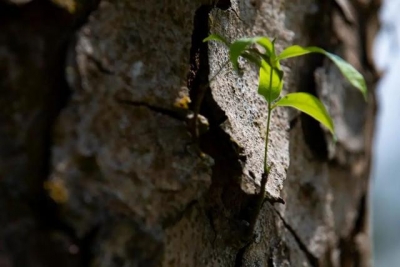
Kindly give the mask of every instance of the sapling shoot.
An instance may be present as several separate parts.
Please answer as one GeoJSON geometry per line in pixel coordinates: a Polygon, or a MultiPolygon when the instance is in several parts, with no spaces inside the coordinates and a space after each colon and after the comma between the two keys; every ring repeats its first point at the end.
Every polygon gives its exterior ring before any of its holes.
{"type": "Polygon", "coordinates": [[[270,122],[272,111],[277,107],[292,107],[311,116],[327,128],[335,138],[335,131],[333,122],[325,107],[319,99],[308,93],[302,92],[290,93],[285,95],[280,98],[283,85],[283,72],[280,65],[281,60],[304,55],[311,53],[319,53],[324,55],[333,61],[345,78],[349,81],[351,85],[358,89],[366,101],[367,95],[367,87],[363,76],[352,66],[347,62],[338,56],[328,52],[321,48],[313,46],[309,47],[303,47],[295,45],[286,48],[278,55],[276,54],[274,42],[266,37],[240,38],[230,44],[223,36],[212,34],[203,40],[204,42],[215,41],[222,43],[229,48],[229,59],[235,71],[239,69],[238,58],[242,57],[258,66],[259,70],[258,93],[264,97],[267,103],[267,122],[265,142],[264,168],[261,183],[261,192],[264,192],[268,177],[271,167],[268,163],[268,149],[270,122]],[[264,52],[254,48],[254,44],[262,47],[264,52]]]}

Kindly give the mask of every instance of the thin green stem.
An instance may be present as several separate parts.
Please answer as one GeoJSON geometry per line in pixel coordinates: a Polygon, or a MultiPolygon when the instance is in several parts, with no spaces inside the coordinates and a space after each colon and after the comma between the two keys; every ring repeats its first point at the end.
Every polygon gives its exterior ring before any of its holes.
{"type": "MultiPolygon", "coordinates": [[[[269,137],[270,123],[270,119],[272,111],[271,105],[270,101],[267,101],[268,105],[268,109],[267,126],[266,130],[265,147],[264,166],[264,172],[267,177],[269,173],[268,162],[268,145],[269,137]]],[[[269,93],[270,95],[272,88],[273,70],[272,63],[270,66],[270,78],[269,89],[269,93]]],[[[269,98],[270,100],[270,96],[269,94],[269,98]]]]}
{"type": "Polygon", "coordinates": [[[264,170],[266,174],[267,174],[269,170],[268,167],[268,148],[269,134],[270,122],[270,118],[272,111],[272,109],[270,107],[270,103],[268,103],[268,109],[267,126],[266,134],[265,147],[265,153],[264,170]]]}

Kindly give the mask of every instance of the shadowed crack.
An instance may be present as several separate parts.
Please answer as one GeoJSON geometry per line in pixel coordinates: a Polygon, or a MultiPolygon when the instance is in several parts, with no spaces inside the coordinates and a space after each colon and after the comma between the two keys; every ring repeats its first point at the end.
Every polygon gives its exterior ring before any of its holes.
{"type": "Polygon", "coordinates": [[[247,250],[248,247],[250,246],[251,242],[250,242],[244,246],[238,250],[238,251],[235,258],[235,263],[234,267],[241,267],[243,263],[243,261],[244,255],[247,250]]]}
{"type": "MultiPolygon", "coordinates": [[[[331,42],[331,11],[333,7],[333,1],[326,1],[322,0],[318,2],[319,7],[319,12],[313,15],[307,16],[303,27],[311,29],[310,31],[309,42],[313,44],[329,51],[332,45],[331,42]]],[[[319,122],[318,122],[310,116],[302,112],[300,116],[305,142],[313,153],[316,160],[325,161],[328,159],[328,146],[325,134],[319,122]]],[[[317,54],[313,54],[308,56],[307,57],[307,61],[303,61],[303,68],[299,68],[298,77],[299,91],[310,93],[318,98],[317,91],[317,85],[314,76],[315,70],[324,65],[325,56],[317,54]]]]}
{"type": "Polygon", "coordinates": [[[277,210],[275,210],[276,213],[281,220],[286,229],[289,231],[296,241],[296,242],[301,250],[306,256],[310,264],[315,267],[319,267],[319,262],[317,258],[308,250],[306,245],[302,242],[300,237],[299,237],[294,229],[288,224],[277,210]]]}
{"type": "Polygon", "coordinates": [[[252,216],[247,216],[251,212],[244,212],[253,202],[254,196],[244,193],[240,185],[240,180],[243,173],[241,160],[245,161],[245,158],[241,157],[236,143],[232,141],[229,135],[221,129],[220,124],[227,119],[225,113],[214,100],[209,85],[209,65],[208,44],[203,42],[203,39],[207,37],[209,33],[209,14],[213,8],[218,8],[218,5],[203,5],[196,10],[194,21],[194,25],[192,37],[192,46],[190,52],[190,69],[187,82],[192,102],[191,108],[194,112],[198,111],[208,119],[210,130],[199,137],[199,145],[202,151],[212,157],[215,163],[212,170],[212,184],[207,195],[206,202],[206,213],[210,219],[211,225],[215,225],[215,231],[222,239],[233,247],[237,248],[241,248],[249,242],[249,218],[252,216]]]}
{"type": "Polygon", "coordinates": [[[109,75],[114,75],[117,74],[113,71],[109,69],[105,66],[104,65],[101,61],[94,57],[93,55],[87,54],[87,59],[94,63],[98,70],[103,73],[109,75]]]}
{"type": "Polygon", "coordinates": [[[1,148],[6,142],[6,147],[16,148],[12,154],[2,149],[0,161],[4,158],[15,157],[14,163],[2,173],[2,181],[11,178],[19,184],[2,184],[0,202],[8,204],[1,219],[0,242],[12,266],[27,266],[31,265],[50,266],[77,266],[84,260],[90,247],[80,247],[80,240],[72,227],[62,220],[59,208],[49,196],[43,185],[51,173],[54,126],[60,113],[68,103],[71,93],[65,74],[68,49],[73,41],[77,30],[86,22],[89,16],[98,6],[99,0],[81,1],[75,12],[71,13],[50,1],[33,1],[21,6],[15,6],[0,0],[0,30],[1,34],[0,45],[5,52],[1,56],[2,63],[0,68],[5,75],[0,83],[3,101],[0,106],[0,117],[12,118],[3,124],[14,132],[0,130],[1,148]],[[25,121],[25,125],[14,124],[12,117],[23,117],[30,113],[37,114],[31,123],[25,121]],[[64,248],[64,240],[68,244],[78,245],[80,252],[71,254],[64,248]],[[8,230],[13,229],[11,236],[13,242],[8,242],[8,230]],[[19,225],[17,221],[28,221],[29,225],[19,225]],[[12,77],[14,72],[18,73],[17,79],[12,77]]]}
{"type": "Polygon", "coordinates": [[[175,112],[172,110],[152,105],[148,103],[142,101],[138,101],[128,100],[117,99],[116,101],[121,104],[138,107],[143,107],[147,108],[152,111],[171,117],[177,120],[184,121],[186,117],[185,114],[179,113],[180,112],[175,112]]]}
{"type": "Polygon", "coordinates": [[[340,255],[340,263],[342,267],[352,266],[359,267],[363,265],[361,259],[362,255],[359,250],[359,247],[356,242],[357,236],[365,231],[365,226],[367,210],[367,205],[366,207],[367,201],[365,193],[361,198],[359,202],[358,212],[357,217],[355,221],[354,226],[350,234],[346,237],[341,239],[339,243],[339,248],[341,252],[340,255]]]}

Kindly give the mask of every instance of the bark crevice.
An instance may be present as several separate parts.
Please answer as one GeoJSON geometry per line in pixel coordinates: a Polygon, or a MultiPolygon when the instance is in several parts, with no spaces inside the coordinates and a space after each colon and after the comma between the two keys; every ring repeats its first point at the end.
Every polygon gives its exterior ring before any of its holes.
{"type": "Polygon", "coordinates": [[[73,228],[62,220],[59,207],[50,197],[44,186],[51,171],[52,148],[54,148],[53,129],[60,113],[67,105],[72,91],[67,82],[65,72],[67,64],[68,48],[74,40],[75,33],[87,20],[90,15],[98,6],[99,0],[88,0],[81,4],[75,13],[71,13],[50,1],[32,1],[19,7],[0,0],[0,46],[3,52],[0,57],[4,64],[0,69],[6,74],[0,85],[3,92],[14,92],[1,97],[7,100],[0,111],[0,117],[5,117],[10,128],[18,134],[0,130],[1,140],[10,140],[8,146],[18,148],[11,156],[4,149],[1,157],[7,158],[13,157],[18,164],[7,167],[7,173],[0,180],[7,193],[2,194],[0,202],[13,204],[7,208],[17,213],[15,217],[5,217],[0,219],[3,226],[0,243],[5,242],[4,250],[17,266],[39,265],[44,266],[66,266],[73,262],[81,261],[87,246],[74,255],[68,253],[60,240],[74,244],[81,244],[73,228]],[[16,181],[24,187],[19,193],[7,194],[18,189],[5,181],[9,179],[16,181]],[[29,118],[24,125],[15,123],[16,117],[29,118]],[[28,225],[17,225],[15,221],[25,221],[28,225]],[[18,108],[7,108],[16,104],[18,108]],[[13,78],[13,72],[18,78],[13,78]],[[22,240],[9,242],[8,240],[22,240]],[[34,254],[34,259],[30,258],[34,254]]]}
{"type": "Polygon", "coordinates": [[[121,104],[136,107],[144,107],[156,113],[159,113],[180,121],[184,121],[185,119],[185,114],[177,112],[175,112],[172,110],[156,106],[145,102],[129,100],[117,99],[116,101],[121,104]]]}
{"type": "Polygon", "coordinates": [[[361,249],[357,243],[357,236],[361,233],[365,232],[366,217],[367,201],[365,193],[361,198],[359,202],[358,212],[357,217],[354,223],[354,226],[349,236],[340,239],[339,244],[339,250],[341,251],[340,262],[341,266],[345,267],[350,266],[359,267],[363,266],[362,263],[362,251],[358,250],[361,249]]]}
{"type": "MultiPolygon", "coordinates": [[[[330,13],[333,3],[327,3],[330,1],[319,1],[320,11],[314,15],[306,17],[305,26],[311,29],[309,36],[310,41],[309,42],[324,49],[331,50],[329,49],[331,37],[331,17],[330,13]]],[[[311,117],[301,112],[300,116],[302,129],[303,131],[305,142],[313,153],[316,159],[323,161],[328,160],[328,146],[324,131],[319,123],[311,117]]],[[[312,54],[302,59],[303,68],[301,68],[298,76],[300,92],[306,92],[318,97],[317,92],[317,85],[315,79],[315,72],[318,68],[323,66],[325,58],[323,55],[316,54],[312,54]]]]}
{"type": "Polygon", "coordinates": [[[275,210],[276,213],[281,220],[284,226],[290,233],[294,238],[299,247],[303,253],[304,253],[308,260],[312,267],[319,267],[319,263],[318,258],[317,258],[308,250],[306,245],[304,244],[299,236],[296,232],[285,220],[278,211],[275,210]]]}
{"type": "Polygon", "coordinates": [[[192,103],[191,109],[196,113],[196,109],[209,120],[209,131],[199,136],[199,146],[202,151],[210,156],[214,159],[214,165],[212,169],[212,183],[207,195],[205,209],[211,225],[213,225],[216,235],[221,237],[223,242],[237,249],[244,249],[252,239],[253,235],[253,230],[250,224],[254,219],[254,214],[258,214],[258,210],[254,210],[253,205],[259,201],[258,194],[250,195],[246,194],[241,188],[240,183],[243,173],[243,164],[247,159],[239,152],[242,150],[220,126],[226,119],[225,113],[214,99],[209,84],[209,77],[210,71],[208,49],[208,44],[203,42],[203,39],[207,37],[209,33],[209,14],[213,8],[218,8],[218,4],[214,6],[210,5],[202,6],[195,12],[194,25],[192,37],[192,45],[190,53],[190,71],[188,75],[188,86],[192,103]]]}
{"type": "Polygon", "coordinates": [[[250,242],[238,250],[238,253],[237,251],[235,259],[235,263],[234,267],[239,267],[243,266],[243,261],[245,253],[247,249],[251,244],[251,242],[250,242]]]}

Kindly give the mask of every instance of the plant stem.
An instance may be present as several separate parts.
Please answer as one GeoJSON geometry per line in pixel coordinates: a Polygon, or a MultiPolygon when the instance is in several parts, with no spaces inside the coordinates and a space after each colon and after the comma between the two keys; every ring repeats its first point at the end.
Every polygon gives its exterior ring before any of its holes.
{"type": "MultiPolygon", "coordinates": [[[[271,106],[270,101],[267,101],[268,105],[268,109],[267,126],[266,130],[265,147],[264,166],[264,172],[267,177],[269,173],[268,162],[268,144],[269,138],[270,120],[272,110],[271,106]]],[[[272,87],[273,72],[272,63],[270,66],[270,73],[269,94],[271,93],[272,87]]],[[[269,98],[270,100],[270,95],[269,98]]]]}
{"type": "Polygon", "coordinates": [[[266,134],[265,147],[265,155],[264,160],[265,158],[264,165],[264,172],[267,174],[269,170],[268,169],[268,150],[269,133],[270,123],[270,118],[272,111],[272,109],[270,107],[270,103],[268,103],[268,109],[267,126],[266,134]]]}
{"type": "MultiPolygon", "coordinates": [[[[269,135],[270,121],[272,110],[271,103],[267,99],[268,109],[267,126],[266,131],[265,146],[264,167],[264,171],[261,177],[260,188],[254,210],[255,211],[252,215],[249,220],[249,228],[248,234],[251,235],[253,234],[257,219],[263,205],[265,199],[265,195],[266,187],[268,180],[270,168],[268,166],[268,159],[267,161],[268,153],[268,147],[269,135]]],[[[270,79],[269,86],[269,94],[268,99],[271,99],[270,95],[272,87],[273,72],[272,63],[271,65],[270,79]]],[[[274,202],[284,203],[284,201],[280,198],[274,202]]]]}

